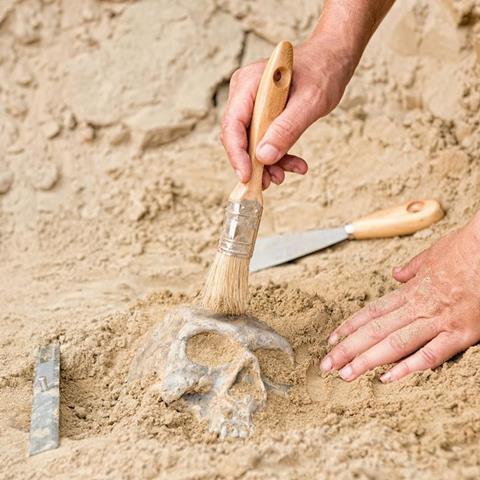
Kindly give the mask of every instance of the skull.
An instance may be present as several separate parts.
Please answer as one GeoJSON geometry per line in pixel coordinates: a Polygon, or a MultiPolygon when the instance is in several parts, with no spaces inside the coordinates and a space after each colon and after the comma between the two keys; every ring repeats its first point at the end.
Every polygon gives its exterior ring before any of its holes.
{"type": "Polygon", "coordinates": [[[265,406],[268,388],[274,393],[286,395],[288,386],[276,383],[262,374],[256,353],[275,351],[282,353],[291,367],[293,363],[293,352],[288,342],[259,320],[249,316],[229,317],[214,315],[201,309],[182,307],[171,312],[156,327],[137,352],[130,367],[129,381],[154,373],[160,381],[153,387],[159,389],[162,398],[167,404],[182,397],[192,408],[198,418],[208,420],[210,429],[221,437],[245,437],[253,432],[252,414],[265,406]]]}

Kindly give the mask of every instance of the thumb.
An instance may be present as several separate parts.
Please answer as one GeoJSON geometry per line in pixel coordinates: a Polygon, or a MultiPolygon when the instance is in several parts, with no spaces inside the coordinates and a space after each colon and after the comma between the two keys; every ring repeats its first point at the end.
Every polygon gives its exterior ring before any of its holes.
{"type": "Polygon", "coordinates": [[[257,147],[255,152],[257,160],[266,165],[272,165],[279,161],[289,150],[303,133],[316,119],[312,114],[308,104],[305,100],[298,100],[291,98],[283,112],[270,125],[261,141],[257,147]]]}
{"type": "Polygon", "coordinates": [[[415,276],[420,268],[423,264],[426,257],[426,251],[419,254],[411,259],[405,266],[401,267],[394,267],[392,273],[394,279],[402,283],[407,282],[415,276]]]}

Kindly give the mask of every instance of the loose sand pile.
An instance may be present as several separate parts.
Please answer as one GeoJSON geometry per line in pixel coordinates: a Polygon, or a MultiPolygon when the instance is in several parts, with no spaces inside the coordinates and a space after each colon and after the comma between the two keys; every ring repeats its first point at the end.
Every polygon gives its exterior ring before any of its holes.
{"type": "MultiPolygon", "coordinates": [[[[298,42],[308,34],[320,12],[320,2],[305,0],[294,2],[216,0],[188,1],[1,0],[0,9],[0,478],[166,478],[171,479],[258,478],[480,478],[480,348],[476,345],[433,372],[418,373],[399,383],[383,386],[378,379],[381,368],[350,384],[319,372],[318,361],[326,351],[326,338],[331,329],[362,305],[395,287],[389,271],[453,228],[464,224],[480,206],[479,63],[480,8],[478,2],[466,0],[401,0],[373,40],[338,110],[311,128],[295,148],[310,164],[310,174],[269,190],[260,234],[338,225],[358,215],[418,197],[438,197],[449,212],[442,222],[409,238],[347,243],[297,262],[253,275],[250,311],[288,339],[295,349],[295,371],[281,374],[293,384],[289,399],[271,395],[266,410],[256,416],[257,431],[251,439],[220,442],[178,402],[168,407],[140,383],[126,384],[129,364],[144,335],[172,306],[191,301],[202,285],[218,237],[224,201],[235,182],[218,139],[219,121],[226,99],[227,81],[234,68],[270,53],[273,43],[284,38],[298,42]],[[39,344],[57,339],[62,345],[61,448],[26,459],[35,349],[39,344]]],[[[261,360],[267,373],[272,363],[261,360]]]]}

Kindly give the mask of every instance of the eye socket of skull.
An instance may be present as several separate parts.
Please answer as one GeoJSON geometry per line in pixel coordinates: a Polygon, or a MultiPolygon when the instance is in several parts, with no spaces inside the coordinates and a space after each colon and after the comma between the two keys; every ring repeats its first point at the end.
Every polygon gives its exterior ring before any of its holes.
{"type": "Polygon", "coordinates": [[[263,376],[276,383],[285,384],[290,384],[290,376],[292,369],[292,364],[291,360],[287,354],[281,350],[275,349],[259,349],[254,352],[259,362],[261,372],[263,376]]]}
{"type": "Polygon", "coordinates": [[[259,383],[258,370],[256,370],[250,365],[243,368],[238,373],[235,382],[229,390],[229,394],[233,397],[244,398],[247,396],[256,401],[261,401],[263,398],[263,389],[259,388],[259,383]]]}
{"type": "Polygon", "coordinates": [[[187,356],[194,363],[209,367],[218,367],[229,363],[235,359],[239,353],[239,345],[234,342],[229,338],[216,332],[203,332],[193,336],[188,340],[187,347],[187,356]]]}

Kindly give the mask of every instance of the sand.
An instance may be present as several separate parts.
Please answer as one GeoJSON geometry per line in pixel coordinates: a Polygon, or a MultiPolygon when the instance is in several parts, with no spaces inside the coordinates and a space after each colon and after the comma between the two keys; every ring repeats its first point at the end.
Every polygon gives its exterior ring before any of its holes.
{"type": "Polygon", "coordinates": [[[270,394],[266,409],[255,417],[256,431],[251,439],[219,441],[178,401],[167,407],[146,385],[153,379],[126,383],[129,364],[147,332],[169,309],[192,301],[201,288],[218,239],[223,205],[235,182],[218,139],[220,118],[225,104],[228,78],[236,67],[269,54],[275,41],[285,38],[298,43],[307,35],[319,13],[320,1],[287,2],[210,0],[196,2],[64,0],[2,0],[0,7],[0,441],[0,479],[56,478],[264,479],[311,478],[472,479],[480,477],[480,347],[474,346],[434,371],[415,374],[398,383],[383,386],[378,379],[384,368],[379,368],[350,384],[320,373],[318,366],[330,330],[367,302],[396,287],[389,271],[452,229],[465,223],[479,207],[480,6],[477,1],[399,1],[373,40],[338,110],[309,130],[294,149],[310,163],[310,173],[268,190],[260,235],[325,226],[337,226],[369,211],[421,197],[440,198],[448,215],[435,226],[407,238],[346,243],[288,265],[253,275],[249,311],[289,340],[296,354],[293,370],[259,355],[266,375],[275,376],[292,385],[288,399],[270,394]],[[27,451],[34,357],[37,345],[58,339],[62,348],[61,448],[29,459],[27,451]]]}

